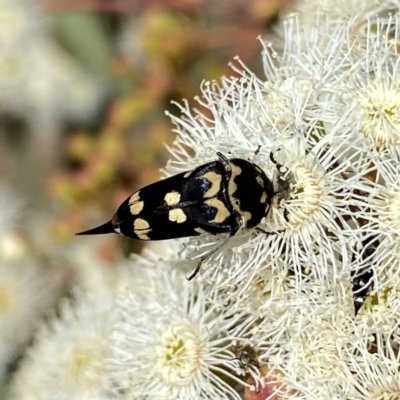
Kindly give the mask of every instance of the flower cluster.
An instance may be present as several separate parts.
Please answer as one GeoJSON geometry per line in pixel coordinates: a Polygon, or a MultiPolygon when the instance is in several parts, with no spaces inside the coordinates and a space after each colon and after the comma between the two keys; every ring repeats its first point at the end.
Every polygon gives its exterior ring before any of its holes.
{"type": "Polygon", "coordinates": [[[39,333],[34,347],[30,349],[21,365],[14,382],[13,395],[14,399],[97,399],[105,400],[111,398],[112,385],[107,379],[107,358],[111,355],[111,351],[109,335],[113,325],[115,298],[115,292],[103,288],[101,295],[95,296],[77,293],[74,300],[66,301],[60,309],[61,319],[56,319],[48,326],[43,327],[39,333]]]}
{"type": "Polygon", "coordinates": [[[30,339],[35,329],[39,324],[41,315],[51,305],[54,294],[54,284],[50,282],[50,278],[44,274],[38,262],[27,256],[25,244],[16,229],[19,222],[18,217],[22,209],[21,203],[15,194],[4,184],[0,184],[0,328],[0,379],[4,377],[9,366],[17,357],[30,339]]]}
{"type": "MultiPolygon", "coordinates": [[[[154,253],[132,259],[133,269],[125,272],[120,283],[112,289],[114,312],[109,320],[102,320],[101,337],[107,336],[103,368],[89,368],[92,363],[80,363],[79,375],[66,374],[66,364],[49,367],[57,371],[56,376],[75,380],[57,392],[59,399],[84,382],[74,395],[78,398],[102,398],[131,399],[229,399],[233,400],[300,399],[363,399],[394,398],[400,396],[398,359],[400,307],[400,151],[399,5],[390,1],[366,2],[353,0],[349,2],[323,1],[322,8],[299,6],[299,14],[290,16],[282,23],[281,40],[275,45],[262,39],[265,78],[257,77],[237,59],[232,66],[236,76],[222,78],[220,82],[204,82],[198,101],[204,112],[190,109],[186,103],[179,105],[182,116],[172,116],[177,136],[165,174],[179,173],[216,158],[216,153],[251,160],[264,170],[274,185],[274,197],[269,211],[257,230],[241,230],[203,264],[203,268],[194,281],[186,282],[184,273],[225,238],[205,236],[177,242],[165,253],[163,244],[154,247],[162,256],[154,253]],[[336,6],[336,12],[350,3],[354,14],[329,12],[336,6]]],[[[49,344],[69,332],[70,338],[62,339],[66,350],[79,343],[84,325],[93,329],[100,323],[64,310],[66,324],[43,335],[31,354],[31,360],[40,360],[60,344],[49,344]],[[79,319],[79,336],[70,325],[79,319]]],[[[17,376],[22,388],[26,371],[39,370],[28,360],[17,376]]]]}
{"type": "MultiPolygon", "coordinates": [[[[262,347],[259,358],[269,371],[281,370],[285,391],[275,390],[275,398],[376,398],[377,393],[388,393],[389,383],[376,388],[366,397],[368,384],[356,380],[354,361],[361,350],[372,352],[370,343],[398,333],[398,289],[400,220],[399,173],[400,158],[399,33],[398,7],[391,2],[376,9],[368,2],[368,12],[339,20],[320,10],[306,21],[303,13],[284,20],[284,40],[275,47],[265,40],[263,56],[266,79],[260,79],[238,61],[233,67],[239,76],[204,84],[198,101],[208,114],[180,106],[183,117],[173,117],[178,137],[168,172],[182,171],[190,162],[188,148],[194,151],[196,164],[214,159],[217,150],[231,157],[249,158],[260,145],[260,151],[252,160],[274,180],[276,195],[270,211],[261,228],[273,234],[242,231],[219,253],[206,262],[200,278],[205,284],[213,282],[213,299],[221,304],[233,299],[251,314],[262,318],[253,337],[255,349],[262,347]]],[[[193,254],[208,247],[209,237],[190,241],[193,254]]]]}
{"type": "Polygon", "coordinates": [[[0,0],[0,110],[19,116],[28,116],[29,121],[37,128],[37,133],[49,132],[59,123],[58,119],[67,117],[79,121],[87,121],[96,113],[104,91],[95,80],[83,71],[56,43],[50,36],[47,18],[41,9],[39,2],[32,0],[0,0]]]}
{"type": "Polygon", "coordinates": [[[250,330],[255,318],[247,318],[246,314],[239,311],[233,303],[225,307],[210,303],[208,299],[209,291],[196,282],[191,284],[178,271],[171,271],[171,264],[159,260],[157,264],[162,271],[154,269],[156,264],[147,267],[143,274],[145,293],[135,293],[131,291],[120,299],[121,316],[113,338],[115,353],[113,359],[114,379],[128,395],[127,399],[136,396],[152,399],[188,399],[193,398],[216,399],[240,399],[239,395],[227,381],[240,382],[240,377],[237,373],[238,366],[237,345],[250,330]]]}

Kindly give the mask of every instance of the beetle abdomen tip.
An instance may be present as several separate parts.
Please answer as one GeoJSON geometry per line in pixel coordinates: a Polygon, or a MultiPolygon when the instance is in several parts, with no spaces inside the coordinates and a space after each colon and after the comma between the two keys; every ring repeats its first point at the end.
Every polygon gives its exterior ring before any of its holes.
{"type": "Polygon", "coordinates": [[[85,231],[74,234],[76,235],[93,235],[102,234],[115,233],[115,230],[111,220],[95,228],[85,231]]]}

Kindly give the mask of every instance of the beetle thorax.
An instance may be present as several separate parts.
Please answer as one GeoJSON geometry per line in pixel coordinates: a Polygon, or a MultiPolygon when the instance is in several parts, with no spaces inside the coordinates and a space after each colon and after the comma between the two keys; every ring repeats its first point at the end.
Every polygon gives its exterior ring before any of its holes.
{"type": "Polygon", "coordinates": [[[245,226],[246,226],[248,221],[251,217],[251,213],[247,211],[241,209],[240,198],[237,197],[237,194],[241,192],[238,190],[238,186],[235,180],[238,176],[242,174],[242,169],[237,165],[231,162],[230,165],[232,170],[230,179],[228,185],[228,192],[231,203],[233,208],[242,218],[245,226]]]}
{"type": "Polygon", "coordinates": [[[264,172],[255,164],[242,159],[230,159],[230,166],[231,172],[228,184],[228,194],[233,209],[242,219],[244,227],[249,228],[257,226],[265,215],[267,209],[270,205],[274,193],[272,183],[266,176],[264,172]]]}

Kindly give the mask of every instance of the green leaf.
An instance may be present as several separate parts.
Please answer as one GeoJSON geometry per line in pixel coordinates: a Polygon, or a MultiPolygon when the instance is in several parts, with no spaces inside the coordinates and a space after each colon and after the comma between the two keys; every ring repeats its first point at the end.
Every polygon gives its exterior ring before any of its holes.
{"type": "Polygon", "coordinates": [[[54,20],[54,26],[56,35],[68,51],[89,71],[106,79],[110,57],[112,52],[109,36],[99,18],[94,15],[81,13],[64,13],[56,16],[54,20]]]}

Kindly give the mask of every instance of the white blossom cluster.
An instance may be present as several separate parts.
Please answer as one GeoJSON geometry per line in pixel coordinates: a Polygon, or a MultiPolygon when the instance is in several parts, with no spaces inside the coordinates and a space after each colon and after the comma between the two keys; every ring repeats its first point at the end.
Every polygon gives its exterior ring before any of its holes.
{"type": "Polygon", "coordinates": [[[8,367],[16,359],[32,336],[34,331],[39,324],[40,318],[44,312],[51,304],[54,294],[54,287],[36,260],[32,260],[32,257],[27,256],[27,251],[25,243],[18,231],[19,217],[22,213],[22,204],[14,193],[5,185],[1,182],[0,187],[0,310],[0,381],[5,375],[8,367]]]}
{"type": "Polygon", "coordinates": [[[53,373],[46,376],[62,381],[57,394],[39,396],[29,385],[23,393],[26,373],[38,384],[40,363],[52,353],[63,353],[81,341],[83,333],[99,325],[99,320],[90,314],[86,299],[76,310],[88,310],[83,319],[77,312],[65,311],[54,329],[43,334],[16,376],[16,399],[136,399],[176,400],[219,399],[223,400],[312,399],[360,400],[393,399],[400,397],[399,338],[400,300],[400,6],[392,1],[327,1],[299,5],[298,14],[288,16],[282,24],[282,36],[277,47],[262,39],[265,77],[257,77],[238,60],[234,64],[235,76],[203,84],[199,111],[180,104],[181,117],[172,116],[177,136],[167,174],[174,174],[215,159],[218,151],[227,156],[249,159],[262,168],[274,184],[275,193],[271,209],[259,227],[271,234],[253,230],[241,231],[205,262],[195,280],[188,282],[185,277],[196,264],[196,259],[215,247],[223,238],[205,236],[164,245],[176,247],[160,256],[151,252],[132,258],[132,270],[124,273],[119,284],[114,287],[113,314],[98,331],[106,343],[104,349],[84,357],[72,351],[64,365],[48,362],[53,373]],[[71,394],[80,382],[79,390],[71,394]]]}
{"type": "Polygon", "coordinates": [[[49,21],[40,6],[40,1],[34,0],[0,0],[0,111],[5,111],[18,116],[27,116],[37,133],[52,132],[62,119],[66,117],[76,121],[87,121],[94,116],[103,97],[104,91],[97,81],[79,67],[76,62],[61,49],[50,36],[49,21]]]}
{"type": "Polygon", "coordinates": [[[109,334],[113,326],[115,296],[111,290],[104,288],[100,295],[95,296],[77,293],[75,299],[64,302],[59,310],[63,318],[59,320],[55,319],[51,325],[43,327],[36,338],[35,346],[30,349],[15,379],[13,395],[15,399],[56,399],[63,400],[71,399],[104,400],[110,398],[111,386],[106,378],[108,365],[107,360],[111,353],[109,334]]]}

